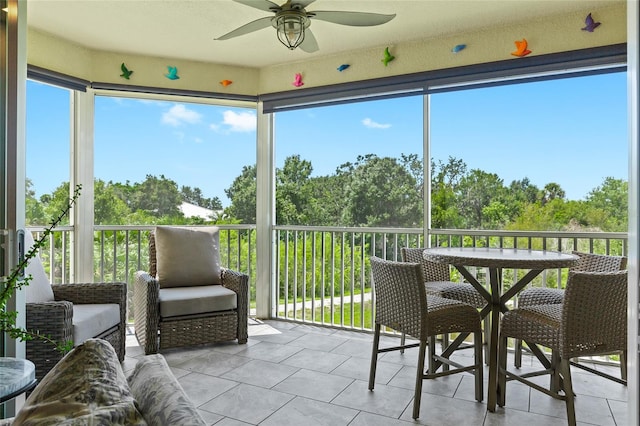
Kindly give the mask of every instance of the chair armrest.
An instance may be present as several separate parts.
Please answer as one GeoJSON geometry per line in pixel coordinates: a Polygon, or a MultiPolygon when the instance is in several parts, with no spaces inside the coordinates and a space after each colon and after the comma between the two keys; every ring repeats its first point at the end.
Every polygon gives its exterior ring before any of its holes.
{"type": "Polygon", "coordinates": [[[26,326],[27,330],[38,332],[49,336],[53,339],[61,343],[72,340],[73,336],[72,322],[73,314],[73,304],[68,301],[55,301],[51,302],[26,303],[26,326]]]}
{"type": "Polygon", "coordinates": [[[248,275],[233,270],[222,268],[222,285],[234,291],[237,295],[238,327],[238,342],[243,343],[247,341],[248,335],[248,314],[249,292],[249,279],[248,275]]]}
{"type": "MultiPolygon", "coordinates": [[[[55,301],[51,302],[26,303],[26,329],[49,337],[55,341],[62,344],[73,340],[73,328],[72,324],[73,314],[73,304],[68,301],[55,301]]],[[[41,380],[59,360],[63,357],[63,353],[59,351],[50,343],[40,339],[34,339],[26,342],[26,357],[33,362],[36,368],[36,379],[41,380]]]]}
{"type": "Polygon", "coordinates": [[[56,300],[66,300],[76,304],[96,304],[117,303],[122,306],[126,306],[126,294],[127,292],[126,283],[122,282],[117,282],[113,283],[84,283],[56,284],[52,285],[54,296],[56,300]]]}
{"type": "Polygon", "coordinates": [[[158,349],[159,306],[159,282],[145,271],[136,271],[133,286],[133,312],[134,316],[135,332],[140,345],[144,348],[145,354],[150,354],[157,353],[158,349]]]}
{"type": "Polygon", "coordinates": [[[127,284],[123,282],[113,282],[109,283],[84,283],[56,284],[52,285],[55,299],[69,301],[77,305],[88,304],[119,304],[119,324],[120,344],[114,348],[118,354],[120,361],[124,360],[126,343],[127,303],[127,284]]]}

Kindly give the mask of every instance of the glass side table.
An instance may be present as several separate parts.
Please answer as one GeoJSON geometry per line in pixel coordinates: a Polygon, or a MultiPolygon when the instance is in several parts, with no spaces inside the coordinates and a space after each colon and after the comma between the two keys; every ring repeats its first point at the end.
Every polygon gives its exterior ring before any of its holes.
{"type": "Polygon", "coordinates": [[[30,360],[6,357],[0,357],[0,403],[3,403],[17,396],[34,388],[37,382],[35,375],[35,366],[30,360]]]}

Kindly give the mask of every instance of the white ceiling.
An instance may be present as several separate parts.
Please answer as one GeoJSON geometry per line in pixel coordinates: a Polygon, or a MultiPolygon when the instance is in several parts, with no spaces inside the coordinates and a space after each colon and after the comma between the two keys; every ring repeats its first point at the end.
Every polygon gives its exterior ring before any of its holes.
{"type": "MultiPolygon", "coordinates": [[[[395,19],[381,26],[367,27],[351,27],[313,20],[311,27],[320,47],[319,51],[311,54],[298,50],[290,51],[279,43],[272,27],[226,41],[218,41],[214,39],[246,23],[269,15],[269,13],[229,0],[28,0],[27,13],[28,26],[93,49],[116,52],[201,61],[260,68],[271,65],[319,57],[346,51],[393,45],[402,41],[417,40],[522,22],[547,16],[575,12],[585,13],[625,0],[595,0],[591,1],[569,0],[380,0],[317,0],[308,6],[307,10],[361,11],[397,15],[395,19]]],[[[280,5],[285,0],[273,0],[280,5]]]]}

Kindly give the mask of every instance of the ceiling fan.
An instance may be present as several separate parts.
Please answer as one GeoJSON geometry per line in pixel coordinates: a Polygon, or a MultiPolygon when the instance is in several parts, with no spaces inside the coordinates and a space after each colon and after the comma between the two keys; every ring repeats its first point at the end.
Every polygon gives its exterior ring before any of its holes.
{"type": "Polygon", "coordinates": [[[288,0],[281,6],[269,0],[233,0],[236,2],[268,12],[274,13],[274,17],[264,17],[248,23],[234,30],[215,39],[216,40],[225,40],[250,33],[271,26],[276,27],[278,40],[291,50],[299,47],[304,51],[310,53],[317,51],[318,47],[317,41],[309,27],[312,19],[325,21],[338,24],[352,26],[372,26],[384,24],[394,18],[395,14],[390,15],[364,12],[334,11],[306,11],[306,7],[316,0],[288,0]]]}

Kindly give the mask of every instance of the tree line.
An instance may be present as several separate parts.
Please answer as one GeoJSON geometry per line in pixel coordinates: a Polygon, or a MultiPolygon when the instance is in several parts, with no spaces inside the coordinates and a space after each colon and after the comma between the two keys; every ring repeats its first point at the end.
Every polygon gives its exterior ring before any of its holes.
{"type": "MultiPolygon", "coordinates": [[[[554,230],[627,232],[627,181],[610,177],[604,178],[602,184],[590,191],[584,200],[568,200],[564,191],[558,183],[550,182],[540,189],[525,177],[507,184],[497,174],[469,168],[463,160],[451,157],[444,161],[431,160],[431,227],[438,229],[554,230]]],[[[276,169],[276,220],[279,225],[345,226],[362,227],[422,227],[424,185],[422,160],[414,153],[394,158],[367,154],[339,166],[332,175],[314,176],[312,162],[297,155],[287,156],[282,167],[276,169]]],[[[94,195],[95,223],[101,225],[242,223],[256,223],[256,164],[244,167],[225,192],[231,203],[225,209],[218,197],[206,198],[201,189],[181,186],[168,177],[147,175],[144,181],[138,183],[95,180],[94,195]],[[224,213],[214,220],[184,217],[179,207],[183,201],[224,213]]],[[[68,201],[69,182],[63,183],[51,193],[36,198],[32,185],[28,179],[26,199],[27,225],[42,225],[68,201]]]]}

